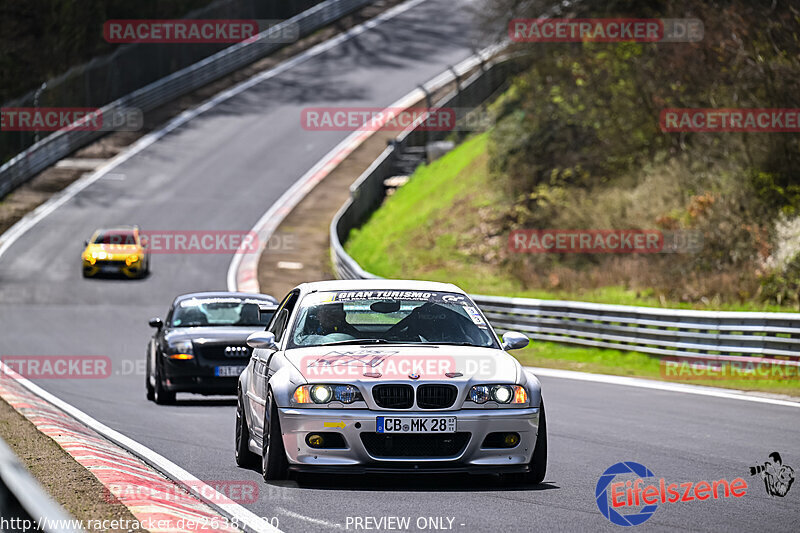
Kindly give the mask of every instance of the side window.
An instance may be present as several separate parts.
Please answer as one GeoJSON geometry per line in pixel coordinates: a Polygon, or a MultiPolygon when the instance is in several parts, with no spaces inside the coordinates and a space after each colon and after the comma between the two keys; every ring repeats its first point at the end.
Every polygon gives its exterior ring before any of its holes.
{"type": "Polygon", "coordinates": [[[295,291],[288,295],[280,305],[267,329],[275,335],[276,342],[280,343],[287,326],[289,319],[298,299],[299,292],[295,291]]]}

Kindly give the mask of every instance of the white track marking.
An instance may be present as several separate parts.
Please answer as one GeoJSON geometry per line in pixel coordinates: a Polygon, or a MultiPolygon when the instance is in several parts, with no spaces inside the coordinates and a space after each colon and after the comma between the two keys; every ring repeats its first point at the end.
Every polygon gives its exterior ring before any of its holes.
{"type": "Polygon", "coordinates": [[[282,507],[276,507],[277,511],[290,517],[301,520],[318,525],[326,527],[338,529],[342,529],[344,527],[340,524],[336,523],[314,518],[308,517],[298,513],[289,510],[282,507]]]}
{"type": "Polygon", "coordinates": [[[637,378],[580,372],[547,368],[525,367],[538,376],[585,381],[658,390],[677,393],[701,395],[727,399],[747,401],[789,407],[800,408],[800,401],[794,401],[758,396],[734,390],[667,382],[637,378]]]}

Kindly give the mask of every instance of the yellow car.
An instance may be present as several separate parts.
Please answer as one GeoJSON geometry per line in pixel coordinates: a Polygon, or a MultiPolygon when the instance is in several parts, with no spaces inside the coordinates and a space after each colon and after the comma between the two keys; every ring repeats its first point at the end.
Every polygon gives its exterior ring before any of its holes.
{"type": "Polygon", "coordinates": [[[129,278],[140,278],[148,275],[150,259],[149,255],[142,243],[138,226],[132,226],[97,230],[89,241],[85,242],[85,248],[82,254],[83,277],[93,277],[99,274],[110,275],[123,275],[129,278]]]}

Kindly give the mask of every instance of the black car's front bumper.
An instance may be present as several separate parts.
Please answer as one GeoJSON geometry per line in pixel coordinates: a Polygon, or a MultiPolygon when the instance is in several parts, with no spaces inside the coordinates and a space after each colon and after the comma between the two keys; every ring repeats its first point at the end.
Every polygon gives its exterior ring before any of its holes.
{"type": "Polygon", "coordinates": [[[215,362],[200,362],[196,360],[176,360],[164,359],[162,367],[162,375],[163,385],[166,390],[172,392],[185,392],[208,395],[235,395],[237,390],[238,375],[222,376],[216,375],[218,367],[239,367],[239,372],[245,369],[248,360],[240,361],[229,361],[219,365],[215,362]]]}

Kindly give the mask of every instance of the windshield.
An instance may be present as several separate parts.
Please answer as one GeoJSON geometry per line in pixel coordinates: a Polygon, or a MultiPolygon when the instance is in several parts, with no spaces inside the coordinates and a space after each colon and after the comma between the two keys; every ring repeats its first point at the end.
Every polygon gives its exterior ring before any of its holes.
{"type": "Polygon", "coordinates": [[[260,305],[270,306],[270,302],[252,299],[231,298],[210,298],[202,299],[194,298],[180,302],[174,311],[171,323],[172,327],[226,326],[242,326],[265,327],[273,313],[269,312],[260,312],[260,305]]]}
{"type": "Polygon", "coordinates": [[[462,294],[439,292],[400,291],[343,291],[314,293],[304,297],[289,343],[290,347],[303,347],[342,344],[375,344],[380,343],[409,344],[448,344],[498,348],[496,341],[484,318],[473,302],[462,294]]]}
{"type": "Polygon", "coordinates": [[[93,240],[93,244],[118,245],[135,245],[137,244],[135,235],[133,231],[100,231],[93,240]]]}

